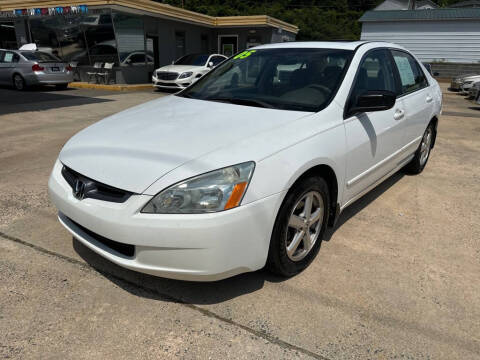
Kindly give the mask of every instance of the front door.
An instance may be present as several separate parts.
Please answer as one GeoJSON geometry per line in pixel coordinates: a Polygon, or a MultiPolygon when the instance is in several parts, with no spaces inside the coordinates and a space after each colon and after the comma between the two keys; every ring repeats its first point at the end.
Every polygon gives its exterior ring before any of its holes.
{"type": "MultiPolygon", "coordinates": [[[[346,187],[345,191],[344,204],[353,199],[372,184],[396,167],[398,160],[394,154],[403,146],[405,129],[405,112],[404,105],[401,99],[397,99],[395,106],[388,110],[356,114],[345,119],[345,126],[347,145],[346,187]]],[[[350,98],[369,90],[387,90],[398,94],[398,86],[394,74],[395,69],[389,52],[385,49],[377,49],[369,52],[364,56],[357,73],[350,98]]]]}
{"type": "Polygon", "coordinates": [[[224,55],[228,57],[232,56],[234,54],[238,51],[238,38],[237,36],[225,35],[219,35],[219,52],[224,55]]]}

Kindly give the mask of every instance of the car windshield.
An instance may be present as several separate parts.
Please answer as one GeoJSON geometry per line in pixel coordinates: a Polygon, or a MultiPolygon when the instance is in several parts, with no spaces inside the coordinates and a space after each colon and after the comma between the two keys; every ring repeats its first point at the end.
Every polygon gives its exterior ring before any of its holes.
{"type": "Polygon", "coordinates": [[[209,56],[210,55],[202,54],[189,54],[191,55],[186,55],[178,59],[174,64],[177,65],[185,65],[200,66],[204,66],[209,56]]]}
{"type": "Polygon", "coordinates": [[[28,60],[40,62],[58,62],[62,61],[58,58],[48,53],[43,52],[39,51],[25,52],[26,51],[20,53],[28,60]]]}
{"type": "Polygon", "coordinates": [[[354,51],[334,49],[302,48],[279,48],[275,49],[262,49],[245,51],[226,61],[177,96],[213,101],[226,102],[243,105],[289,110],[316,112],[321,110],[328,105],[335,95],[351,60],[354,51]]]}

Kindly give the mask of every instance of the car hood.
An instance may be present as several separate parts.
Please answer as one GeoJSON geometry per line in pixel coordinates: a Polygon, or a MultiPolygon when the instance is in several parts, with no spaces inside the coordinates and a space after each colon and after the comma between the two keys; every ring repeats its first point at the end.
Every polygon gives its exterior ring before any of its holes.
{"type": "Polygon", "coordinates": [[[465,77],[461,80],[464,82],[471,81],[480,80],[480,75],[476,75],[472,76],[465,77]]]}
{"type": "MultiPolygon", "coordinates": [[[[66,143],[59,156],[61,162],[81,174],[100,182],[125,190],[137,193],[142,193],[159,178],[176,168],[203,155],[216,151],[228,152],[229,146],[262,132],[268,131],[312,113],[261,108],[183,98],[171,95],[132,108],[107,118],[79,132],[66,143]]],[[[258,160],[249,158],[244,161],[258,160]]]]}
{"type": "Polygon", "coordinates": [[[200,66],[184,65],[167,65],[156,70],[159,71],[177,72],[179,73],[189,71],[196,71],[204,67],[200,66]]]}

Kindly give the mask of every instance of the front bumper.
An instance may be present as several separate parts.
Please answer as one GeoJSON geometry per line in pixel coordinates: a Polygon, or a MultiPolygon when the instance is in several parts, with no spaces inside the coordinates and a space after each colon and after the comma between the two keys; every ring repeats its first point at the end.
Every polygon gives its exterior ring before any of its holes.
{"type": "Polygon", "coordinates": [[[154,74],[152,77],[152,82],[154,87],[168,89],[175,89],[180,90],[185,88],[189,86],[193,83],[193,81],[192,77],[188,78],[172,80],[164,80],[158,79],[154,74]]]}
{"type": "Polygon", "coordinates": [[[479,89],[477,87],[473,87],[469,89],[468,97],[471,99],[475,100],[479,92],[479,89]]]}
{"type": "Polygon", "coordinates": [[[463,84],[462,84],[460,88],[461,92],[465,94],[469,93],[469,90],[473,87],[473,83],[465,83],[463,84]]]}
{"type": "Polygon", "coordinates": [[[452,80],[450,87],[450,90],[459,91],[461,88],[462,83],[452,80]]]}
{"type": "Polygon", "coordinates": [[[57,160],[49,180],[49,193],[51,199],[58,209],[60,222],[82,243],[97,253],[120,266],[133,270],[158,276],[183,280],[210,281],[226,278],[240,273],[258,270],[264,266],[267,258],[271,233],[277,211],[283,198],[284,192],[227,211],[207,214],[144,214],[139,212],[152,197],[148,195],[133,195],[125,203],[115,203],[91,199],[78,200],[73,196],[71,188],[61,174],[62,164],[57,160]],[[134,256],[125,256],[103,243],[101,237],[120,243],[134,245],[134,256]]]}

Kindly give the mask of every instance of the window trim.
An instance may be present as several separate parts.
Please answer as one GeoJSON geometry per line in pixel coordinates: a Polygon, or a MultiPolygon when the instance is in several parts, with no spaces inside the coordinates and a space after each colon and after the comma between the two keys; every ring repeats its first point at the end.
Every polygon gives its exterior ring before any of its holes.
{"type": "Polygon", "coordinates": [[[20,62],[20,57],[17,52],[10,50],[4,50],[3,53],[2,61],[0,63],[5,64],[15,64],[19,62],[20,62]],[[12,61],[8,62],[6,62],[4,61],[6,54],[7,54],[9,53],[13,54],[12,57],[12,61]],[[17,58],[16,62],[15,59],[15,55],[17,58]]]}
{"type": "MultiPolygon", "coordinates": [[[[397,93],[402,83],[398,83],[398,70],[395,65],[394,60],[389,47],[377,47],[367,51],[361,58],[359,62],[359,66],[357,67],[355,75],[353,80],[346,100],[344,105],[343,118],[344,121],[352,117],[353,116],[347,116],[348,110],[348,105],[350,102],[355,84],[359,75],[360,66],[368,55],[372,52],[380,50],[385,50],[387,53],[394,67],[394,74],[393,74],[397,91],[397,93]]],[[[396,94],[396,99],[398,99],[400,95],[396,94]]]]}
{"type": "Polygon", "coordinates": [[[420,88],[407,92],[400,94],[397,95],[397,99],[398,99],[429,87],[430,83],[428,78],[422,68],[419,64],[417,59],[410,53],[409,52],[402,49],[393,48],[389,48],[389,51],[395,66],[395,71],[397,80],[400,86],[400,88],[403,88],[401,81],[400,73],[394,59],[393,51],[395,51],[403,53],[409,55],[414,61],[417,68],[423,75],[426,81],[426,85],[420,88]]]}

